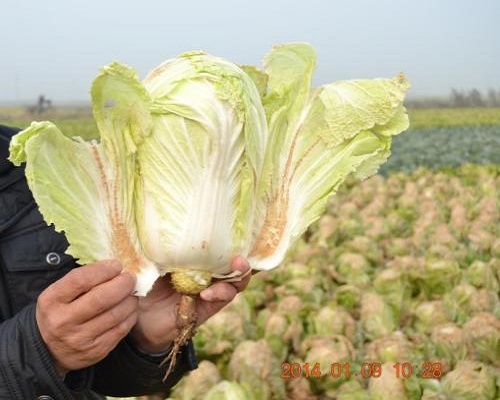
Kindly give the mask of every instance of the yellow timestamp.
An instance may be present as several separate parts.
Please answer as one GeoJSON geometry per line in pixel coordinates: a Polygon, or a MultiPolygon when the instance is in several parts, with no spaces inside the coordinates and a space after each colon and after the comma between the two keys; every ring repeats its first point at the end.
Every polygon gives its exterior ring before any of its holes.
{"type": "MultiPolygon", "coordinates": [[[[327,366],[321,365],[321,363],[303,363],[293,362],[291,363],[285,362],[281,364],[281,372],[280,377],[283,379],[292,379],[301,377],[310,378],[320,378],[325,376],[329,376],[333,379],[348,378],[352,376],[360,377],[365,379],[382,377],[382,373],[387,373],[387,370],[383,371],[382,363],[378,362],[365,362],[361,364],[352,365],[349,363],[344,363],[334,362],[327,366]]],[[[398,363],[392,365],[394,374],[396,378],[407,379],[415,375],[421,378],[428,379],[439,379],[443,374],[443,365],[438,362],[423,362],[419,364],[413,364],[409,362],[398,363]]]]}

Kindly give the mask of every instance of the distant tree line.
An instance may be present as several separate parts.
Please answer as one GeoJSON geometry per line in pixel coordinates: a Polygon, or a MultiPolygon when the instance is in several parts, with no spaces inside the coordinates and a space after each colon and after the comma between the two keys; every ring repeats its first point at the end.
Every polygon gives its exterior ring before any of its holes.
{"type": "Polygon", "coordinates": [[[483,93],[479,90],[474,88],[469,90],[462,90],[452,89],[448,98],[430,98],[410,99],[406,101],[406,105],[411,108],[453,108],[476,107],[500,107],[500,89],[490,89],[485,93],[483,93]]]}

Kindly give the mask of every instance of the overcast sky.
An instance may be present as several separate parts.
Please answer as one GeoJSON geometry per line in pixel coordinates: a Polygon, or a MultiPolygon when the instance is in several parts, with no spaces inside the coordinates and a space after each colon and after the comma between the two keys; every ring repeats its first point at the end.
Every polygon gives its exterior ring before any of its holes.
{"type": "Polygon", "coordinates": [[[411,96],[448,95],[451,89],[500,89],[500,0],[372,0],[141,0],[137,1],[117,0],[2,0],[0,31],[0,102],[24,102],[34,100],[41,92],[56,103],[89,100],[89,88],[100,67],[116,59],[133,66],[143,78],[148,70],[164,60],[190,50],[204,50],[237,63],[260,64],[262,57],[272,44],[293,41],[308,41],[318,52],[317,70],[314,83],[319,84],[345,79],[391,76],[400,71],[405,72],[412,83],[411,96]]]}

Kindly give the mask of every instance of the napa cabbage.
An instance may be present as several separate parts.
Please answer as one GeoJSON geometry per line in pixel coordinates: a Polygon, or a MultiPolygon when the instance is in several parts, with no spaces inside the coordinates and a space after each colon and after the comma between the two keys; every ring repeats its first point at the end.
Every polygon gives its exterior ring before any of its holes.
{"type": "Polygon", "coordinates": [[[316,58],[313,48],[304,42],[274,46],[264,59],[263,68],[238,65],[202,52],[185,53],[156,67],[141,82],[133,69],[117,61],[105,67],[93,82],[91,90],[93,111],[99,132],[98,139],[90,141],[65,135],[51,122],[35,122],[12,139],[10,160],[17,165],[26,163],[26,177],[40,210],[46,221],[65,233],[70,245],[66,252],[84,263],[113,258],[120,259],[126,270],[137,273],[137,295],[145,295],[159,276],[171,272],[174,285],[180,293],[193,295],[209,285],[212,278],[227,276],[231,258],[239,254],[245,256],[253,269],[273,269],[282,262],[290,245],[324,212],[328,199],[350,174],[362,179],[374,174],[390,154],[392,137],[408,128],[408,117],[402,102],[409,85],[402,74],[393,78],[342,81],[314,88],[311,84],[316,58]]]}

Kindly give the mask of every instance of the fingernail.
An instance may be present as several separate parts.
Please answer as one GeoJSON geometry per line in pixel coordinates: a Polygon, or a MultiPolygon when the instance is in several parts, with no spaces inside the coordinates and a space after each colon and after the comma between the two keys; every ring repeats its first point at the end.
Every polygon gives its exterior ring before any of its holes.
{"type": "Polygon", "coordinates": [[[239,256],[237,256],[232,260],[232,264],[233,268],[240,269],[243,265],[244,264],[243,261],[244,261],[243,257],[239,256]]]}
{"type": "Polygon", "coordinates": [[[213,291],[209,289],[204,289],[200,294],[200,296],[203,300],[208,301],[212,301],[215,299],[213,291]]]}

